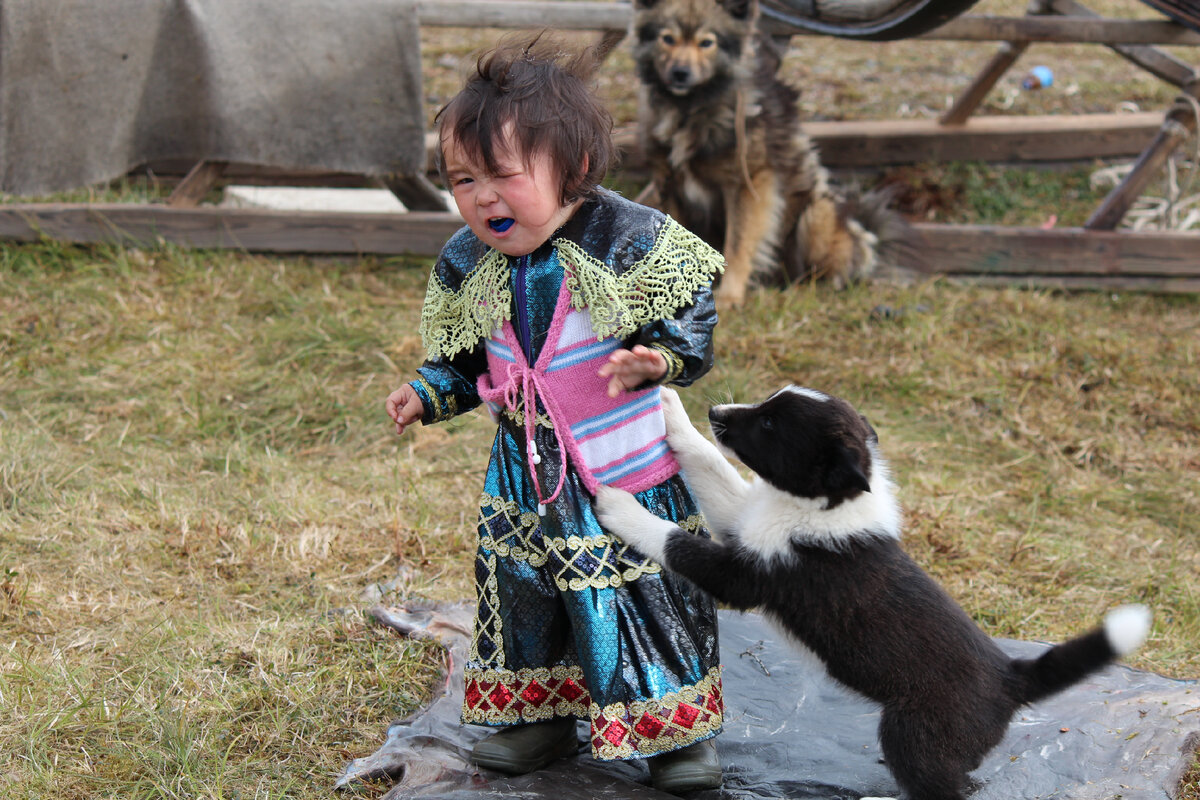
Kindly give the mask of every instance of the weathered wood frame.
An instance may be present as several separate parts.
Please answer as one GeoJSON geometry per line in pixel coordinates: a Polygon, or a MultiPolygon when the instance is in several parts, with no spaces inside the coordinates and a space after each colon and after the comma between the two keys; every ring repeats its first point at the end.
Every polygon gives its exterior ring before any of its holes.
{"type": "MultiPolygon", "coordinates": [[[[1005,18],[965,15],[920,38],[935,40],[1002,41],[1001,49],[945,119],[937,122],[828,123],[807,125],[828,164],[848,166],[870,166],[904,161],[988,157],[998,160],[1057,159],[1051,143],[1067,140],[1080,152],[1102,157],[1130,154],[1130,143],[1153,137],[1134,170],[1143,184],[1119,187],[1098,213],[1110,219],[1144,187],[1144,181],[1187,134],[1186,114],[1138,115],[1118,121],[1109,116],[1036,118],[1035,124],[1010,118],[968,118],[988,90],[1030,42],[1092,43],[1108,45],[1163,78],[1194,94],[1200,84],[1181,62],[1160,59],[1149,44],[1200,46],[1200,35],[1170,21],[1099,19],[1066,0],[1034,0],[1029,17],[1005,18]],[[1153,121],[1163,122],[1156,136],[1153,121]]],[[[32,242],[44,237],[83,243],[113,242],[140,245],[168,242],[189,247],[301,253],[325,253],[434,255],[461,222],[448,211],[415,210],[406,214],[309,213],[197,207],[197,201],[219,182],[247,174],[243,166],[201,161],[181,180],[165,205],[107,204],[16,204],[0,206],[0,238],[32,242]]],[[[1065,287],[1200,292],[1200,238],[1193,234],[1114,232],[1115,220],[1077,229],[1034,229],[987,226],[917,225],[928,261],[938,273],[979,279],[1065,287]]],[[[628,27],[628,4],[582,0],[566,3],[549,0],[419,0],[418,9],[422,25],[515,28],[553,28],[602,31],[607,47],[615,46],[628,27]]],[[[441,206],[431,183],[417,175],[386,184],[413,209],[441,206]]],[[[324,175],[317,183],[363,185],[361,176],[324,175]]],[[[280,182],[280,176],[259,168],[257,182],[280,182]]],[[[314,176],[286,177],[281,182],[314,184],[314,176]]],[[[778,36],[792,35],[788,30],[771,30],[778,36]]],[[[626,163],[636,168],[636,151],[626,163]]]]}

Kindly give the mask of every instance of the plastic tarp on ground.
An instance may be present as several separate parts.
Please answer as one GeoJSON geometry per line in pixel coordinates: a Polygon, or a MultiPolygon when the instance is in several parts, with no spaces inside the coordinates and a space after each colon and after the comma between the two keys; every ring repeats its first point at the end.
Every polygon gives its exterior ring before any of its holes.
{"type": "MultiPolygon", "coordinates": [[[[821,798],[826,800],[895,795],[898,789],[881,761],[875,732],[878,720],[876,708],[841,689],[793,651],[759,615],[721,612],[720,627],[726,710],[726,730],[716,739],[724,770],[724,788],[687,795],[700,800],[757,800],[761,798],[821,798]]],[[[1037,798],[1160,800],[1171,798],[1200,741],[1200,683],[1174,680],[1117,665],[1059,695],[1018,712],[1004,740],[972,776],[979,784],[975,800],[1023,800],[1037,798]]],[[[489,730],[458,724],[463,692],[461,669],[470,611],[459,607],[437,613],[375,608],[374,616],[383,623],[415,635],[434,634],[450,645],[454,664],[445,692],[414,717],[392,724],[379,751],[351,763],[337,783],[340,788],[362,779],[388,777],[396,781],[385,800],[412,797],[469,800],[520,798],[555,800],[664,800],[672,796],[650,789],[644,763],[600,763],[586,751],[529,776],[507,777],[474,769],[465,759],[473,744],[489,730]]],[[[1029,656],[1048,645],[1000,639],[999,644],[1011,654],[1029,656]]]]}
{"type": "Polygon", "coordinates": [[[172,159],[210,159],[283,168],[344,171],[368,175],[421,175],[425,165],[423,98],[418,20],[411,0],[0,0],[0,190],[17,195],[32,195],[109,181],[144,163],[172,159]]]}

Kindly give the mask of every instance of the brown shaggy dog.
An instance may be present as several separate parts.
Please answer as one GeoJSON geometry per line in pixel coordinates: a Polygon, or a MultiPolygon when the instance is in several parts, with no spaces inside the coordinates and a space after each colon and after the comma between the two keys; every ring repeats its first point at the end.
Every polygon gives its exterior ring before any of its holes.
{"type": "Polygon", "coordinates": [[[903,244],[909,229],[901,216],[887,209],[887,194],[873,193],[856,200],[841,196],[833,189],[813,147],[799,125],[798,92],[775,76],[781,59],[770,39],[756,31],[757,5],[753,0],[635,0],[634,53],[641,86],[639,131],[643,148],[654,175],[644,199],[653,202],[726,255],[727,269],[717,292],[719,304],[740,305],[753,275],[775,282],[826,278],[839,287],[874,271],[881,248],[903,244]]]}

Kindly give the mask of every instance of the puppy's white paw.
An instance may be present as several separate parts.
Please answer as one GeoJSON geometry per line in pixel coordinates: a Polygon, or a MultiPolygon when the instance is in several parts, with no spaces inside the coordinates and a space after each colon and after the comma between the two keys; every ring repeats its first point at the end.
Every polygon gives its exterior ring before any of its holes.
{"type": "Polygon", "coordinates": [[[607,486],[602,486],[597,490],[594,508],[597,518],[604,529],[654,560],[662,561],[667,530],[674,530],[674,525],[655,516],[639,504],[633,495],[623,490],[607,486]]]}
{"type": "Polygon", "coordinates": [[[701,451],[708,442],[692,423],[677,393],[670,390],[662,390],[662,401],[668,446],[677,454],[701,451]]]}
{"type": "Polygon", "coordinates": [[[596,492],[595,513],[602,526],[612,534],[627,541],[650,521],[657,519],[638,503],[630,492],[608,486],[600,486],[596,492]]]}
{"type": "Polygon", "coordinates": [[[660,390],[660,400],[662,405],[666,430],[669,435],[673,432],[693,427],[680,398],[675,390],[665,387],[660,390]]]}

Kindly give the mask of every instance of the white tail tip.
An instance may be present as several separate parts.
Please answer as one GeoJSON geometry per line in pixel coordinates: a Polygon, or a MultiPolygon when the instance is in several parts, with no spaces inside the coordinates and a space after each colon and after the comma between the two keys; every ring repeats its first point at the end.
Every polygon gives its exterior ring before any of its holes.
{"type": "Polygon", "coordinates": [[[1150,630],[1152,617],[1150,609],[1144,605],[1126,605],[1115,608],[1106,615],[1104,622],[1104,630],[1109,643],[1115,652],[1122,656],[1131,653],[1144,643],[1150,630]]]}

